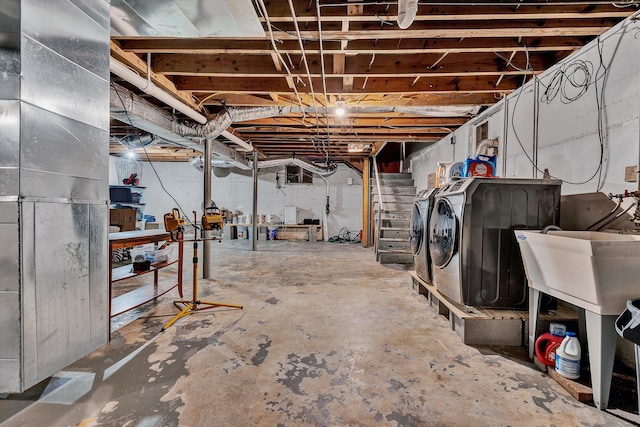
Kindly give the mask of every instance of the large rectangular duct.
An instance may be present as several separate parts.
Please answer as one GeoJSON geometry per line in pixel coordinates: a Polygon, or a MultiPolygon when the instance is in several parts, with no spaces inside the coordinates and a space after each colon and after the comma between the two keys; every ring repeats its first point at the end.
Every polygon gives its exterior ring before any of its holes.
{"type": "Polygon", "coordinates": [[[4,0],[0,12],[0,231],[3,243],[0,250],[0,392],[22,392],[107,342],[109,337],[107,228],[109,111],[109,2],[105,0],[72,0],[61,2],[42,0],[4,0]]]}

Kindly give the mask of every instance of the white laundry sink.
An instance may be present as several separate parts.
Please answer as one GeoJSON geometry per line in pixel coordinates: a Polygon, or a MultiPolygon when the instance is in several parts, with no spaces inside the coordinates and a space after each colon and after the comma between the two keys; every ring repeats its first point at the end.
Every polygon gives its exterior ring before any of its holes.
{"type": "Polygon", "coordinates": [[[640,235],[582,231],[549,231],[546,235],[538,230],[514,230],[521,251],[529,286],[540,291],[576,305],[599,315],[618,315],[624,311],[627,300],[640,298],[640,280],[637,275],[640,270],[640,235]]]}

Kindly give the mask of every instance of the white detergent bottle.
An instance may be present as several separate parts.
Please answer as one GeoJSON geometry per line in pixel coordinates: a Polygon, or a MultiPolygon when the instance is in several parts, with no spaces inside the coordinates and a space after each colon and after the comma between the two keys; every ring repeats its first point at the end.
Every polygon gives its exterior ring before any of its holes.
{"type": "Polygon", "coordinates": [[[556,350],[556,359],[555,370],[564,377],[571,379],[578,379],[580,375],[581,346],[575,332],[567,331],[566,335],[559,347],[556,350]]]}

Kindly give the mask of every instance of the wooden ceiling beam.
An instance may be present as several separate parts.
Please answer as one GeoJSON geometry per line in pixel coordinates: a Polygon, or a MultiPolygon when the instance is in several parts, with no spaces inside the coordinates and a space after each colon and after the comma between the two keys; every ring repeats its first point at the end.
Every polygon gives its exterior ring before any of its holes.
{"type": "MultiPolygon", "coordinates": [[[[460,2],[456,6],[452,1],[445,4],[430,4],[426,2],[420,4],[416,18],[427,20],[442,17],[453,19],[467,15],[477,17],[468,19],[491,19],[492,15],[506,17],[501,19],[518,19],[513,17],[522,15],[535,17],[539,19],[550,16],[580,18],[584,16],[594,14],[605,17],[625,17],[632,13],[608,3],[586,5],[581,2],[563,2],[559,4],[543,0],[522,2],[517,8],[512,5],[505,5],[495,0],[480,1],[460,2]]],[[[331,6],[327,2],[321,3],[321,17],[322,21],[342,20],[346,19],[353,20],[385,21],[395,23],[397,15],[397,6],[392,3],[381,2],[379,5],[374,2],[362,8],[362,13],[350,16],[348,12],[349,8],[354,6],[333,1],[331,6]]],[[[267,5],[270,21],[275,22],[286,22],[292,19],[287,2],[270,1],[267,5]]],[[[302,23],[317,19],[315,4],[311,8],[308,0],[293,0],[298,20],[302,23]]]]}
{"type": "MultiPolygon", "coordinates": [[[[440,94],[424,93],[410,95],[400,98],[396,95],[390,96],[383,94],[359,95],[353,99],[350,97],[345,100],[351,105],[364,107],[375,106],[381,107],[388,106],[396,106],[400,107],[432,105],[450,106],[471,105],[491,105],[495,103],[496,99],[493,93],[458,93],[440,94]]],[[[222,93],[209,98],[204,104],[209,105],[221,106],[223,101],[228,105],[244,107],[289,105],[293,106],[298,104],[290,94],[279,93],[278,102],[259,96],[250,94],[222,93]]],[[[203,99],[207,97],[206,93],[196,92],[196,96],[203,99]]]]}
{"type": "MultiPolygon", "coordinates": [[[[439,141],[444,136],[434,135],[425,135],[417,134],[405,135],[383,134],[381,135],[342,135],[331,140],[331,144],[354,142],[368,142],[381,140],[414,142],[429,141],[439,141]]],[[[289,134],[286,139],[278,135],[264,135],[252,141],[255,146],[266,152],[272,144],[276,144],[286,142],[297,144],[303,144],[306,138],[307,142],[310,138],[308,134],[299,133],[301,134],[289,134]],[[268,142],[268,146],[261,145],[268,142]]]]}
{"type": "MultiPolygon", "coordinates": [[[[359,137],[375,135],[401,134],[412,135],[419,135],[432,134],[445,135],[452,132],[453,129],[441,127],[400,128],[380,127],[366,127],[357,129],[357,133],[359,137]]],[[[272,132],[277,132],[279,138],[289,137],[291,135],[295,137],[302,135],[308,137],[316,137],[317,133],[315,129],[305,129],[276,127],[276,128],[257,129],[253,130],[243,130],[242,134],[245,139],[258,140],[264,135],[268,135],[272,132]]],[[[320,137],[325,137],[329,134],[329,137],[337,137],[348,136],[354,133],[349,127],[344,129],[330,127],[328,132],[326,128],[321,129],[320,137]]]]}
{"type": "MultiPolygon", "coordinates": [[[[495,87],[498,75],[493,76],[425,77],[412,86],[414,78],[410,77],[383,78],[373,77],[367,79],[359,78],[354,79],[354,89],[349,93],[342,93],[342,81],[335,78],[327,78],[327,91],[332,94],[351,95],[376,93],[380,94],[401,93],[457,93],[461,92],[472,93],[490,93],[507,92],[520,86],[522,82],[521,77],[502,80],[499,92],[495,87]]],[[[175,76],[174,82],[179,89],[187,91],[204,92],[226,92],[260,94],[278,93],[282,94],[291,93],[285,81],[280,78],[264,78],[228,77],[224,79],[213,77],[175,76]]],[[[322,87],[322,82],[318,79],[313,79],[314,87],[322,87]]],[[[300,90],[306,86],[299,86],[300,90]]]]}
{"type": "MultiPolygon", "coordinates": [[[[323,38],[339,41],[345,40],[380,39],[403,39],[454,38],[458,39],[465,38],[476,38],[480,37],[487,38],[537,37],[558,36],[598,36],[612,27],[603,22],[593,26],[568,26],[564,27],[544,26],[524,26],[488,28],[466,28],[468,27],[438,29],[434,28],[395,30],[351,30],[345,33],[341,31],[323,31],[323,38]]],[[[275,34],[276,38],[280,40],[292,40],[298,37],[294,34],[282,31],[275,34]]],[[[318,31],[301,31],[301,37],[305,39],[316,37],[318,31]]]]}
{"type": "MultiPolygon", "coordinates": [[[[554,36],[545,37],[533,37],[519,41],[517,37],[496,39],[486,38],[453,39],[449,38],[421,39],[402,39],[400,44],[395,39],[375,40],[350,40],[346,48],[342,49],[342,42],[334,41],[323,41],[323,50],[326,55],[331,55],[343,53],[347,55],[366,54],[387,55],[437,53],[451,53],[511,52],[515,50],[521,52],[573,50],[585,45],[585,36],[554,36]]],[[[145,39],[119,40],[123,51],[140,54],[149,53],[159,54],[244,55],[270,55],[274,53],[270,42],[261,40],[180,39],[153,38],[145,39]]],[[[283,54],[301,55],[297,40],[286,40],[277,49],[283,54]]],[[[315,41],[307,41],[305,45],[305,53],[311,55],[320,55],[319,43],[315,41]]]]}
{"type": "MultiPolygon", "coordinates": [[[[423,54],[391,56],[387,55],[371,57],[362,55],[346,57],[342,54],[334,55],[325,67],[333,73],[327,71],[328,75],[353,78],[370,76],[387,77],[416,76],[452,76],[460,74],[471,75],[479,75],[522,74],[527,62],[527,55],[513,51],[511,58],[495,53],[469,53],[453,55],[441,54],[423,54]]],[[[264,57],[262,61],[256,56],[219,55],[215,56],[174,54],[176,55],[158,54],[152,58],[152,67],[156,74],[183,76],[257,77],[287,77],[286,72],[276,70],[271,62],[264,57]]],[[[530,52],[528,62],[533,70],[547,68],[549,60],[543,53],[530,52]]],[[[320,59],[314,55],[307,55],[311,77],[318,78],[322,77],[320,59]]],[[[292,76],[307,79],[306,69],[290,69],[292,76]]]]}
{"type": "MultiPolygon", "coordinates": [[[[619,10],[600,12],[534,12],[516,13],[518,12],[495,13],[488,11],[484,13],[473,13],[417,14],[413,22],[456,21],[468,21],[499,20],[505,21],[518,20],[543,20],[552,19],[571,20],[625,18],[631,14],[630,11],[619,10]]],[[[393,15],[361,15],[357,16],[343,15],[341,16],[321,16],[322,23],[381,22],[386,22],[392,25],[396,24],[397,16],[393,15]]],[[[292,23],[294,19],[290,16],[269,16],[271,23],[292,23]]],[[[296,18],[299,24],[302,23],[317,22],[317,16],[301,16],[296,18]]],[[[265,20],[260,18],[261,23],[266,24],[265,20]]]]}
{"type": "MultiPolygon", "coordinates": [[[[407,118],[390,116],[394,113],[384,113],[381,117],[375,118],[367,118],[355,116],[350,114],[346,120],[349,126],[357,127],[362,126],[460,126],[467,122],[469,118],[463,117],[417,117],[407,118]]],[[[234,123],[234,128],[241,133],[245,126],[255,125],[268,126],[274,126],[301,125],[300,118],[282,117],[276,117],[278,118],[260,119],[234,123]]],[[[338,116],[330,115],[331,120],[337,120],[338,116]]]]}
{"type": "MultiPolygon", "coordinates": [[[[148,67],[146,62],[133,53],[124,51],[112,40],[110,43],[110,55],[127,66],[138,72],[141,76],[146,77],[148,72],[148,67]]],[[[150,74],[150,79],[159,87],[175,97],[193,109],[198,111],[198,107],[190,93],[185,92],[178,90],[172,82],[164,76],[156,73],[152,70],[150,74]]]]}

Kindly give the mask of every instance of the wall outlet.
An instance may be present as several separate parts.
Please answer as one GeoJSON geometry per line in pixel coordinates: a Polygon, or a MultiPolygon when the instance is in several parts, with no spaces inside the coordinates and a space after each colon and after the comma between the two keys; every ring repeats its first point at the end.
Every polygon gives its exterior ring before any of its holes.
{"type": "Polygon", "coordinates": [[[629,166],[625,167],[625,182],[636,182],[637,180],[637,166],[633,165],[635,166],[629,166]]]}

